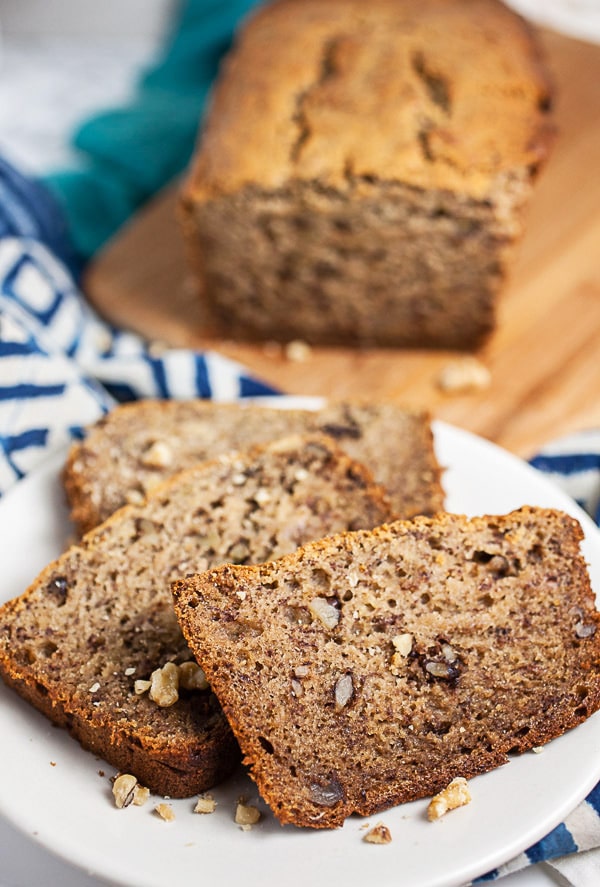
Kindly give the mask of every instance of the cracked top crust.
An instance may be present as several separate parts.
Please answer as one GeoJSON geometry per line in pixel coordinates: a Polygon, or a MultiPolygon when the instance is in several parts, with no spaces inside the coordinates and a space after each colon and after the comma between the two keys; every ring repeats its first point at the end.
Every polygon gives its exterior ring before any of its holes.
{"type": "Polygon", "coordinates": [[[484,199],[512,172],[534,170],[547,153],[552,131],[548,121],[550,89],[532,33],[520,18],[493,0],[333,0],[281,0],[254,15],[240,33],[237,43],[224,64],[186,191],[197,202],[230,193],[249,185],[276,190],[294,179],[319,181],[323,185],[342,189],[361,181],[399,181],[422,188],[443,188],[484,199]]]}

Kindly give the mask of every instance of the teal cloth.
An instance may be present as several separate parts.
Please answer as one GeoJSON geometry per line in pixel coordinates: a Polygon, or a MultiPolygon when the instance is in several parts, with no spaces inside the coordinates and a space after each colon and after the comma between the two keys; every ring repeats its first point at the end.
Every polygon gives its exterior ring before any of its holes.
{"type": "Polygon", "coordinates": [[[78,169],[56,171],[43,179],[63,207],[74,247],[83,259],[91,257],[144,202],[185,169],[193,150],[203,109],[223,55],[230,45],[236,27],[242,17],[258,4],[258,0],[182,0],[178,8],[173,27],[160,58],[141,76],[132,102],[128,106],[103,112],[87,121],[73,135],[73,145],[81,152],[82,166],[78,169]]]}

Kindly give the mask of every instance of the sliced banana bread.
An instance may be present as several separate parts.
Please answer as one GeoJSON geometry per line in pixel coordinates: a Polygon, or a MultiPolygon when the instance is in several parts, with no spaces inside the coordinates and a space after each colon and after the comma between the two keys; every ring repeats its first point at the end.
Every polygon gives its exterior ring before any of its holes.
{"type": "Polygon", "coordinates": [[[312,437],[283,440],[245,454],[232,454],[177,475],[154,492],[143,505],[124,507],[45,569],[24,595],[0,607],[0,673],[8,684],[60,726],[64,726],[86,747],[159,793],[175,797],[191,795],[216,783],[239,761],[239,749],[214,696],[202,683],[194,666],[174,667],[192,659],[175,618],[169,585],[175,578],[226,562],[256,562],[293,551],[300,543],[343,529],[373,526],[389,518],[390,509],[380,488],[373,483],[369,473],[346,456],[327,438],[312,437]],[[149,692],[137,694],[155,670],[154,685],[149,692]],[[189,689],[189,672],[200,689],[189,689]]]}
{"type": "Polygon", "coordinates": [[[440,483],[440,470],[435,457],[429,417],[424,413],[406,411],[392,404],[335,404],[316,411],[274,409],[257,405],[245,406],[195,400],[191,401],[141,401],[117,408],[90,429],[85,440],[73,446],[63,475],[74,523],[82,533],[91,529],[124,503],[140,501],[152,487],[177,471],[230,450],[237,450],[295,433],[323,433],[335,438],[349,455],[369,466],[377,480],[388,490],[396,516],[401,517],[433,513],[443,508],[443,493],[440,483]]]}
{"type": "Polygon", "coordinates": [[[600,706],[600,623],[579,543],[582,535],[579,523],[561,512],[526,508],[506,516],[469,518],[447,514],[395,523],[367,532],[347,533],[312,543],[276,562],[253,567],[228,565],[174,584],[175,608],[186,639],[205,671],[230,723],[261,794],[281,822],[318,828],[338,826],[353,812],[365,815],[437,792],[457,776],[471,777],[505,763],[508,755],[538,746],[578,724],[600,706]]]}

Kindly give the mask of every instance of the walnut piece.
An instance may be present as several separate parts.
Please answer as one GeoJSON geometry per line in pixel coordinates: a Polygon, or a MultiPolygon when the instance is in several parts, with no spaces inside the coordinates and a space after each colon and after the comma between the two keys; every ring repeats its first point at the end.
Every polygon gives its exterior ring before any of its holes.
{"type": "Polygon", "coordinates": [[[245,804],[245,799],[240,798],[237,804],[235,814],[235,822],[245,830],[249,829],[259,821],[261,817],[260,811],[252,805],[245,804]]]}
{"type": "Polygon", "coordinates": [[[187,661],[179,665],[169,661],[162,667],[153,671],[149,680],[137,679],[134,683],[134,691],[137,696],[149,691],[149,696],[159,707],[169,707],[179,700],[179,688],[203,691],[209,689],[209,685],[203,670],[194,661],[187,661]]]}
{"type": "Polygon", "coordinates": [[[153,671],[150,678],[151,684],[149,691],[149,697],[161,707],[169,707],[178,701],[179,671],[177,665],[171,662],[167,662],[163,667],[153,671]]]}
{"type": "Polygon", "coordinates": [[[351,699],[354,693],[354,687],[351,673],[345,673],[336,682],[334,693],[335,697],[335,710],[340,711],[346,706],[351,699]]]}
{"type": "Polygon", "coordinates": [[[449,811],[469,803],[472,799],[468,787],[467,780],[462,777],[456,777],[450,782],[448,786],[433,797],[428,805],[427,814],[429,821],[437,820],[449,811]]]}
{"type": "Polygon", "coordinates": [[[388,828],[381,822],[379,822],[371,829],[366,833],[363,839],[365,842],[375,844],[389,844],[392,840],[391,834],[388,828]]]}
{"type": "Polygon", "coordinates": [[[194,813],[203,814],[211,814],[216,810],[217,803],[213,796],[207,793],[200,796],[194,808],[194,813]]]}
{"type": "Polygon", "coordinates": [[[392,643],[396,652],[403,657],[407,657],[411,652],[413,644],[413,636],[409,633],[403,633],[392,637],[392,643]]]}
{"type": "Polygon", "coordinates": [[[170,804],[164,803],[159,803],[154,807],[154,811],[164,820],[168,822],[175,820],[175,815],[172,808],[170,804]]]}
{"type": "Polygon", "coordinates": [[[120,809],[127,807],[131,804],[135,806],[141,806],[146,803],[150,794],[149,789],[139,784],[136,777],[130,774],[119,774],[113,783],[112,791],[115,801],[115,805],[120,809]]]}
{"type": "Polygon", "coordinates": [[[189,661],[178,665],[179,679],[179,686],[187,690],[207,690],[209,686],[206,676],[202,668],[193,661],[189,661]]]}
{"type": "Polygon", "coordinates": [[[112,787],[112,791],[115,801],[116,807],[120,809],[127,807],[134,801],[134,794],[137,783],[137,778],[130,774],[121,774],[115,780],[112,787]]]}
{"type": "Polygon", "coordinates": [[[312,350],[310,345],[301,340],[291,340],[285,347],[285,356],[288,361],[298,363],[305,362],[312,356],[312,350]]]}
{"type": "Polygon", "coordinates": [[[154,441],[145,451],[141,456],[140,460],[144,466],[151,468],[165,468],[171,465],[173,458],[173,454],[171,449],[168,444],[162,441],[154,441]]]}
{"type": "Polygon", "coordinates": [[[491,375],[489,369],[475,357],[465,357],[456,359],[444,367],[440,373],[437,380],[438,387],[447,394],[458,394],[484,390],[491,385],[491,375]]]}
{"type": "Polygon", "coordinates": [[[133,802],[134,806],[143,806],[148,800],[150,796],[150,792],[149,788],[142,786],[138,783],[135,787],[134,791],[134,795],[133,802]]]}
{"type": "Polygon", "coordinates": [[[339,622],[340,616],[339,610],[324,598],[318,597],[312,599],[308,605],[308,608],[314,617],[318,619],[326,628],[331,629],[335,628],[339,622]]]}

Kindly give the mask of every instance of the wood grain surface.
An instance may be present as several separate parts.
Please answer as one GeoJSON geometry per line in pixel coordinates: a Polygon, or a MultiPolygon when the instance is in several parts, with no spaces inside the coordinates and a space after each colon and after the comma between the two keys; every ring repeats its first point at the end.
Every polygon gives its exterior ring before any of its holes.
{"type": "Polygon", "coordinates": [[[90,268],[83,287],[94,305],[111,321],[168,344],[211,348],[244,363],[254,373],[288,393],[389,401],[429,408],[433,415],[486,437],[523,456],[531,455],[544,443],[571,431],[600,425],[600,46],[576,41],[545,30],[541,34],[557,89],[556,119],[560,133],[552,156],[540,178],[528,214],[526,232],[510,279],[501,299],[497,332],[477,357],[491,372],[491,382],[485,390],[460,394],[446,394],[439,388],[439,373],[458,358],[456,353],[390,350],[313,349],[304,361],[290,360],[284,349],[209,339],[203,333],[200,307],[191,289],[175,214],[176,188],[168,189],[123,228],[90,268]]]}

